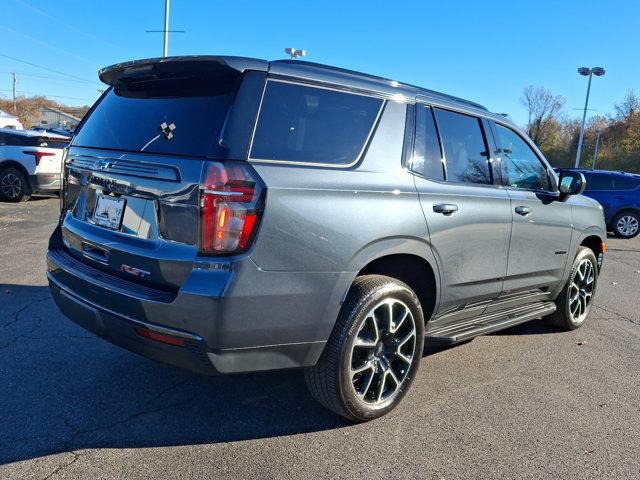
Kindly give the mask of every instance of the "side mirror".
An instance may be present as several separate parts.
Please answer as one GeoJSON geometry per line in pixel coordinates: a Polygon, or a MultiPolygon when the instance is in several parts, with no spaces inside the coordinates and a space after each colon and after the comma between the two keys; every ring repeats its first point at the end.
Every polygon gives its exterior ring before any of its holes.
{"type": "Polygon", "coordinates": [[[562,170],[560,173],[558,191],[563,196],[578,195],[583,193],[586,187],[586,180],[583,174],[579,172],[568,170],[562,170]]]}

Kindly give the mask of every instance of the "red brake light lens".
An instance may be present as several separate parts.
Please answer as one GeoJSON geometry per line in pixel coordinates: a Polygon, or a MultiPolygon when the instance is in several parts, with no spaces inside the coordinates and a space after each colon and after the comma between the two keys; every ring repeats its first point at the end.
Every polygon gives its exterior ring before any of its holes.
{"type": "Polygon", "coordinates": [[[239,253],[249,247],[256,230],[261,212],[263,186],[259,178],[250,166],[234,163],[224,164],[216,162],[208,162],[203,166],[200,189],[200,253],[207,255],[225,255],[239,253]]]}
{"type": "Polygon", "coordinates": [[[51,152],[44,152],[38,151],[24,150],[23,152],[24,154],[33,155],[35,158],[35,163],[37,167],[43,157],[54,156],[55,156],[55,153],[51,152]]]}

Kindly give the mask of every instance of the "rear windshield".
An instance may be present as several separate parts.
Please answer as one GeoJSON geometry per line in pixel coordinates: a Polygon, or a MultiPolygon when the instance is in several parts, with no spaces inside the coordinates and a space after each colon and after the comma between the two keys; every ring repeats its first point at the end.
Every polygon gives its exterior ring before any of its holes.
{"type": "Polygon", "coordinates": [[[221,129],[225,119],[239,73],[230,69],[219,69],[193,74],[182,72],[172,75],[151,75],[120,80],[110,89],[91,113],[74,137],[73,145],[88,147],[165,154],[174,154],[198,156],[206,156],[217,148],[221,129]]]}

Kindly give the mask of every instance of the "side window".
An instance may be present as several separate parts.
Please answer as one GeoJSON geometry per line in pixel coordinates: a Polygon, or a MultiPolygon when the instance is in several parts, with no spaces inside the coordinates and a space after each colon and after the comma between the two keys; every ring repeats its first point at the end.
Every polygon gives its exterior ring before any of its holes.
{"type": "Polygon", "coordinates": [[[427,106],[418,104],[416,107],[416,119],[415,140],[413,154],[410,161],[410,169],[415,172],[425,177],[440,181],[444,180],[444,169],[441,151],[432,110],[427,106]]]}
{"type": "Polygon", "coordinates": [[[381,99],[356,94],[276,81],[269,81],[266,88],[255,132],[250,155],[251,159],[288,161],[331,164],[350,164],[357,160],[362,151],[383,103],[381,99]]]}
{"type": "Polygon", "coordinates": [[[613,190],[613,176],[605,174],[591,173],[589,181],[587,183],[587,189],[591,191],[592,190],[613,190]]]}
{"type": "Polygon", "coordinates": [[[467,183],[486,184],[492,184],[490,168],[488,163],[487,148],[481,126],[480,118],[435,108],[434,111],[438,127],[442,140],[446,163],[447,181],[467,183]]]}
{"type": "Polygon", "coordinates": [[[9,133],[4,133],[0,139],[0,144],[10,146],[15,145],[19,145],[16,142],[18,136],[17,135],[13,135],[9,133]]]}
{"type": "Polygon", "coordinates": [[[613,179],[614,189],[617,190],[632,190],[640,186],[640,178],[635,178],[618,176],[613,179]]]}
{"type": "Polygon", "coordinates": [[[502,125],[496,124],[497,133],[500,141],[502,154],[501,155],[503,176],[508,187],[532,190],[551,190],[549,176],[547,169],[535,153],[523,139],[516,132],[502,125]]]}

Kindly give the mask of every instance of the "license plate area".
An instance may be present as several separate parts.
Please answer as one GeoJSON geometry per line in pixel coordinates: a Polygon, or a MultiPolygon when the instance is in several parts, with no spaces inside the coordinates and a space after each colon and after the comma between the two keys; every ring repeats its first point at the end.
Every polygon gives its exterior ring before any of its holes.
{"type": "Polygon", "coordinates": [[[113,230],[119,230],[121,227],[127,199],[99,194],[97,196],[92,218],[94,224],[113,230]]]}

